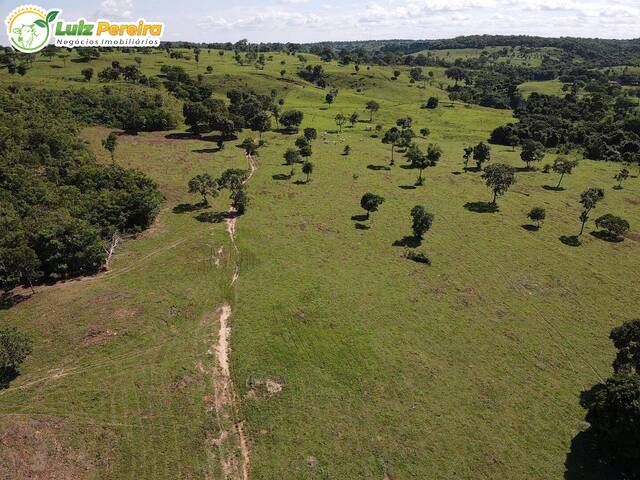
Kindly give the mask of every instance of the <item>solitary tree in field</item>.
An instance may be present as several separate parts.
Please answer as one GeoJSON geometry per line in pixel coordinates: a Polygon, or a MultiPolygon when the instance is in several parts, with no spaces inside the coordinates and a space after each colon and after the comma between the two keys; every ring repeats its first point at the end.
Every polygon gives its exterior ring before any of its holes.
{"type": "Polygon", "coordinates": [[[238,190],[242,188],[247,178],[248,174],[246,170],[234,168],[232,168],[224,171],[221,176],[216,179],[216,182],[221,190],[225,188],[231,190],[232,192],[238,190]]]}
{"type": "Polygon", "coordinates": [[[464,171],[467,171],[468,167],[468,163],[473,154],[475,148],[471,147],[466,147],[464,148],[463,159],[464,171]]]}
{"type": "Polygon", "coordinates": [[[286,71],[287,70],[284,69],[280,70],[280,73],[281,77],[284,77],[286,73],[286,71]]]}
{"type": "Polygon", "coordinates": [[[349,117],[349,121],[353,128],[359,119],[359,115],[357,112],[353,112],[349,117]]]}
{"type": "Polygon", "coordinates": [[[570,160],[565,157],[560,156],[555,159],[552,168],[554,172],[560,174],[560,176],[556,189],[559,189],[562,181],[565,174],[571,174],[573,170],[578,164],[578,160],[570,160]]]}
{"type": "Polygon", "coordinates": [[[308,160],[307,160],[303,163],[302,167],[302,171],[306,176],[306,183],[308,183],[310,178],[310,176],[313,172],[314,168],[314,166],[312,162],[308,160]]]}
{"type": "Polygon", "coordinates": [[[542,222],[545,220],[546,216],[546,211],[544,208],[540,207],[533,207],[527,215],[528,218],[536,222],[536,225],[539,230],[540,227],[542,222]]]}
{"type": "Polygon", "coordinates": [[[262,134],[267,131],[271,129],[271,116],[267,111],[262,111],[257,113],[252,120],[252,124],[255,129],[259,131],[259,140],[262,140],[262,134]]]}
{"type": "Polygon", "coordinates": [[[284,157],[286,164],[291,166],[291,170],[289,175],[290,179],[295,173],[295,164],[299,163],[303,160],[300,154],[297,150],[289,148],[285,153],[284,157]]]}
{"type": "Polygon", "coordinates": [[[485,142],[481,142],[473,148],[473,158],[476,163],[478,169],[482,169],[482,164],[490,160],[491,156],[491,151],[490,146],[484,143],[485,142]]]}
{"type": "Polygon", "coordinates": [[[607,231],[608,235],[614,238],[618,239],[624,235],[628,231],[630,227],[628,221],[620,217],[610,214],[606,214],[594,220],[597,227],[607,231]]]}
{"type": "Polygon", "coordinates": [[[497,196],[503,196],[516,181],[514,168],[508,165],[499,163],[487,166],[483,172],[482,177],[485,181],[486,185],[492,190],[493,194],[492,204],[496,205],[497,196]]]}
{"type": "Polygon", "coordinates": [[[431,228],[434,219],[434,215],[426,211],[425,207],[421,205],[417,205],[412,208],[411,212],[412,222],[412,228],[414,235],[417,239],[422,239],[424,234],[431,228]]]}
{"type": "Polygon", "coordinates": [[[423,180],[422,173],[425,168],[432,167],[437,164],[442,154],[442,150],[437,144],[429,144],[425,153],[422,153],[417,145],[413,144],[409,149],[407,156],[413,167],[419,169],[419,176],[416,182],[416,185],[423,185],[423,180]]]}
{"type": "Polygon", "coordinates": [[[240,188],[231,192],[230,197],[232,201],[233,206],[236,212],[241,215],[245,213],[247,206],[249,203],[249,198],[244,188],[240,188]]]}
{"type": "Polygon", "coordinates": [[[191,178],[188,183],[189,193],[198,193],[202,196],[204,205],[209,205],[208,198],[209,196],[214,197],[218,197],[217,182],[207,173],[203,173],[191,178]]]}
{"type": "Polygon", "coordinates": [[[629,176],[629,170],[626,168],[622,168],[614,177],[614,179],[619,182],[618,183],[617,188],[620,189],[622,188],[622,182],[626,180],[629,176]]]}
{"type": "Polygon", "coordinates": [[[584,227],[589,218],[589,213],[595,208],[597,204],[604,196],[604,190],[600,188],[595,188],[593,187],[588,189],[581,194],[580,202],[583,207],[583,210],[579,218],[581,222],[581,229],[578,235],[579,236],[583,235],[584,227]]]}
{"type": "Polygon", "coordinates": [[[0,373],[11,371],[15,372],[32,351],[32,341],[28,336],[20,332],[15,328],[4,328],[0,329],[0,373]]]}
{"type": "Polygon", "coordinates": [[[314,128],[309,127],[304,129],[303,134],[304,136],[309,142],[315,140],[317,137],[317,130],[314,128]]]}
{"type": "Polygon", "coordinates": [[[335,98],[335,94],[332,92],[330,92],[326,94],[325,98],[325,102],[329,105],[330,105],[334,102],[335,98]]]}
{"type": "Polygon", "coordinates": [[[288,130],[297,130],[301,123],[304,117],[303,112],[296,110],[289,110],[281,113],[279,120],[282,125],[288,130]]]}
{"type": "Polygon", "coordinates": [[[115,132],[111,132],[106,138],[102,140],[102,144],[103,148],[109,151],[111,157],[112,163],[115,163],[115,152],[117,145],[118,138],[115,132]]]}
{"type": "Polygon", "coordinates": [[[245,138],[241,144],[242,148],[245,150],[245,154],[249,156],[257,156],[258,154],[258,145],[251,138],[247,137],[248,138],[245,138]]]}
{"type": "Polygon", "coordinates": [[[380,108],[380,107],[379,103],[373,100],[368,100],[364,109],[369,110],[370,114],[370,123],[374,122],[373,121],[373,118],[375,114],[380,108]]]}
{"type": "Polygon", "coordinates": [[[343,114],[340,113],[335,116],[335,122],[336,124],[339,128],[339,132],[341,132],[343,126],[347,119],[346,118],[343,114]]]}
{"type": "Polygon", "coordinates": [[[93,68],[86,68],[81,71],[81,72],[85,80],[85,81],[89,82],[92,79],[94,72],[93,68]]]}
{"type": "Polygon", "coordinates": [[[399,143],[401,139],[399,130],[395,127],[391,127],[383,136],[382,143],[391,145],[391,158],[390,165],[394,165],[394,149],[399,143]]]}
{"type": "Polygon", "coordinates": [[[429,136],[430,132],[429,128],[424,127],[426,128],[421,128],[419,132],[422,137],[425,138],[429,136]]]}
{"type": "Polygon", "coordinates": [[[526,163],[527,169],[531,169],[530,162],[538,162],[543,159],[545,154],[544,147],[541,143],[534,140],[528,139],[523,143],[522,148],[521,155],[521,159],[526,163]]]}
{"type": "Polygon", "coordinates": [[[360,203],[362,208],[367,212],[367,219],[371,218],[370,217],[370,213],[377,211],[380,205],[384,202],[384,198],[378,195],[368,192],[363,195],[360,203]]]}

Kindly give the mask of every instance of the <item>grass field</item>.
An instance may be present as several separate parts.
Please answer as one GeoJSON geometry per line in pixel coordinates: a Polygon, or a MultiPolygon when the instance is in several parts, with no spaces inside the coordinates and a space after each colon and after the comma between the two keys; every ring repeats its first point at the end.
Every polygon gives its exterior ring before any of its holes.
{"type": "MultiPolygon", "coordinates": [[[[640,265],[640,182],[632,177],[621,191],[612,189],[619,164],[585,161],[563,181],[564,192],[544,189],[558,182],[554,174],[519,171],[515,187],[499,200],[499,213],[476,213],[472,204],[492,199],[478,172],[462,172],[462,148],[486,139],[492,129],[511,120],[511,112],[443,102],[437,110],[421,110],[418,105],[431,95],[446,99],[445,91],[409,85],[405,67],[399,80],[391,81],[391,68],[325,66],[340,94],[329,108],[322,102],[326,92],[300,80],[293,73],[300,66],[294,57],[275,54],[264,70],[241,66],[214,51],[202,55],[199,72],[211,63],[215,72],[205,77],[222,97],[228,88],[248,86],[262,93],[276,87],[285,98],[285,108],[298,108],[306,114],[303,127],[314,126],[321,133],[313,145],[314,172],[308,185],[286,178],[282,155],[296,137],[269,132],[257,160],[258,170],[247,186],[252,203],[237,225],[238,255],[233,252],[223,224],[197,221],[202,212],[174,207],[198,200],[186,192],[186,181],[197,172],[216,174],[231,166],[246,168],[243,153],[231,143],[218,153],[210,142],[162,132],[120,137],[117,162],[143,170],[157,181],[168,199],[156,225],[137,239],[124,242],[107,274],[40,288],[35,296],[0,314],[1,322],[21,327],[35,338],[34,352],[9,388],[0,392],[0,440],[26,464],[34,458],[48,458],[47,468],[85,478],[220,478],[219,449],[209,441],[220,429],[211,407],[210,345],[215,341],[218,308],[226,301],[231,304],[231,370],[249,440],[252,479],[490,478],[541,479],[590,477],[580,470],[581,452],[572,440],[585,426],[578,402],[580,391],[609,373],[613,350],[607,337],[611,328],[638,314],[637,272],[640,265]],[[445,152],[438,166],[427,169],[425,186],[414,188],[417,171],[406,169],[401,155],[388,171],[389,147],[372,136],[364,103],[375,98],[382,105],[374,121],[390,128],[398,117],[412,116],[415,130],[428,126],[432,134],[418,143],[438,142],[445,152]],[[590,220],[581,248],[566,246],[558,237],[579,232],[579,194],[591,185],[607,191],[591,218],[610,212],[628,218],[632,230],[622,243],[608,243],[589,234],[595,227],[590,220]],[[411,232],[409,210],[419,203],[436,215],[434,225],[421,244],[433,262],[429,268],[402,257],[411,232]],[[370,221],[364,220],[359,198],[369,190],[387,199],[370,221]],[[548,219],[538,232],[527,229],[526,213],[534,206],[545,206],[548,219]],[[359,111],[362,121],[338,134],[333,116],[359,111]],[[268,379],[283,386],[279,393],[255,393],[255,387],[268,379]],[[43,431],[40,447],[23,433],[43,431]],[[236,262],[240,265],[240,280],[228,287],[236,262]],[[346,144],[353,148],[350,156],[341,155],[346,144]]],[[[65,69],[39,59],[23,79],[0,73],[0,81],[75,88],[83,65],[68,61],[65,69]]],[[[181,64],[195,75],[194,61],[172,60],[162,52],[142,57],[145,74],[157,74],[162,63],[181,64]]],[[[101,160],[108,160],[99,143],[108,130],[92,126],[82,133],[101,160]]],[[[523,167],[518,151],[494,145],[491,159],[523,167]]],[[[114,53],[91,63],[96,73],[115,59],[127,64],[133,57],[114,53]]],[[[226,211],[226,197],[214,200],[210,211],[226,211]]],[[[0,453],[0,466],[11,465],[6,454],[0,453]]],[[[544,164],[556,156],[548,152],[544,164]]]]}

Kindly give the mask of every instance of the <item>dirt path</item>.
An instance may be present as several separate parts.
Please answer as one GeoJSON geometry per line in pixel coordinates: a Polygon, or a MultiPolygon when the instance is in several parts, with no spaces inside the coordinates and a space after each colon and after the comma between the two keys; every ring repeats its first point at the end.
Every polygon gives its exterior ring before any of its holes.
{"type": "MultiPolygon", "coordinates": [[[[212,370],[214,383],[214,405],[221,431],[218,437],[214,439],[210,439],[210,443],[218,449],[221,466],[225,479],[234,480],[248,480],[250,466],[249,449],[242,421],[239,420],[239,401],[230,374],[229,359],[231,330],[229,324],[232,313],[231,305],[226,302],[221,307],[218,319],[219,325],[216,343],[209,352],[215,355],[215,363],[212,370]]],[[[235,242],[236,230],[237,212],[233,205],[230,205],[225,223],[227,232],[236,252],[240,252],[235,242]]],[[[247,162],[249,167],[249,173],[243,184],[247,183],[253,176],[257,168],[256,160],[250,155],[246,155],[247,162]]],[[[232,286],[239,277],[239,262],[237,262],[230,282],[232,286]]]]}

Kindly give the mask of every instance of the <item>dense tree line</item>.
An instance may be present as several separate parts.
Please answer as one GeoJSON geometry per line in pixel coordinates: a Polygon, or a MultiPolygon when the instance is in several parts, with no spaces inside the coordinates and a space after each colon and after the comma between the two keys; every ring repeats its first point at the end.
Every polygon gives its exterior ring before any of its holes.
{"type": "Polygon", "coordinates": [[[163,197],[154,182],[138,171],[124,169],[115,164],[99,165],[86,145],[78,136],[79,122],[112,125],[120,123],[127,108],[111,110],[110,106],[117,107],[122,103],[131,106],[130,99],[98,92],[57,92],[13,88],[0,90],[0,215],[0,288],[7,290],[17,285],[94,273],[99,270],[108,254],[109,241],[115,233],[137,232],[148,227],[156,217],[163,197]],[[92,110],[89,100],[96,101],[92,110]]]}
{"type": "Polygon", "coordinates": [[[520,99],[513,112],[519,121],[496,128],[491,134],[490,141],[496,144],[509,145],[533,140],[548,148],[562,147],[566,148],[581,147],[587,158],[617,161],[636,162],[640,161],[640,116],[637,111],[636,103],[622,93],[618,87],[604,84],[600,90],[584,95],[577,95],[574,91],[562,97],[532,93],[527,100],[520,99]]]}

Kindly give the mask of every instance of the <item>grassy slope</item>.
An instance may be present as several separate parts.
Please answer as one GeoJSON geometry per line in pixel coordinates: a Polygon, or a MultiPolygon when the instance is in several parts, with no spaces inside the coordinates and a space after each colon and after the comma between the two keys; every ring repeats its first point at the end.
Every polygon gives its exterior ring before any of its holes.
{"type": "MultiPolygon", "coordinates": [[[[294,80],[295,58],[276,55],[264,71],[238,66],[214,53],[201,59],[200,72],[211,62],[215,74],[205,76],[221,92],[228,87],[247,84],[263,92],[286,87],[286,107],[302,108],[306,124],[322,132],[335,130],[333,115],[363,110],[365,100],[376,97],[382,106],[376,121],[389,128],[397,117],[411,114],[418,130],[425,125],[445,151],[440,165],[428,170],[425,187],[410,190],[417,172],[400,168],[401,157],[392,171],[368,170],[367,166],[387,164],[390,150],[366,131],[367,123],[322,136],[313,145],[316,170],[308,186],[273,178],[288,171],[280,158],[296,137],[267,133],[268,146],[260,151],[258,172],[249,185],[252,207],[238,223],[241,269],[232,321],[232,373],[243,397],[248,379],[274,377],[284,381],[284,391],[270,398],[244,398],[252,451],[252,478],[382,478],[385,469],[397,478],[561,478],[572,437],[583,427],[577,399],[580,390],[607,373],[612,353],[606,337],[610,327],[633,315],[639,299],[627,275],[638,270],[637,240],[612,245],[585,234],[585,246],[575,249],[559,243],[559,235],[577,233],[578,194],[589,185],[607,187],[607,196],[594,215],[610,212],[626,216],[637,233],[638,179],[631,179],[623,191],[611,190],[616,165],[586,161],[566,180],[564,192],[547,192],[540,186],[556,182],[553,174],[521,173],[496,214],[473,213],[463,208],[464,203],[491,199],[477,173],[459,174],[462,147],[485,139],[492,128],[509,120],[509,112],[460,105],[420,111],[418,104],[432,94],[446,98],[443,91],[409,86],[405,68],[399,81],[389,82],[390,71],[376,67],[353,76],[351,67],[327,67],[341,93],[328,110],[322,103],[324,91],[294,80]],[[435,264],[425,268],[401,257],[404,248],[391,245],[409,233],[409,209],[420,202],[436,215],[435,225],[422,244],[435,264]],[[369,190],[387,197],[370,230],[356,229],[360,195],[369,190]],[[535,234],[521,228],[527,211],[536,204],[547,208],[548,222],[535,234]],[[351,157],[340,156],[345,143],[354,148],[351,157]],[[278,80],[281,67],[295,83],[278,80]],[[347,89],[359,77],[361,93],[347,89]],[[307,464],[309,455],[319,460],[315,467],[307,464]]],[[[93,426],[83,437],[97,452],[99,427],[116,436],[109,464],[112,478],[168,478],[198,476],[206,467],[201,430],[206,421],[202,398],[209,391],[193,362],[207,360],[205,339],[211,328],[201,323],[229,293],[221,286],[229,273],[207,265],[213,247],[226,243],[222,226],[197,223],[193,213],[173,214],[169,208],[189,198],[182,187],[190,174],[206,169],[214,173],[231,164],[241,166],[242,156],[230,145],[220,154],[194,154],[199,142],[164,139],[164,133],[123,138],[119,155],[125,164],[138,166],[158,180],[169,198],[157,231],[126,245],[114,263],[114,275],[53,287],[1,315],[36,335],[36,349],[14,387],[44,376],[50,368],[90,366],[79,375],[71,375],[0,395],[1,411],[70,415],[69,422],[93,426]],[[77,347],[91,324],[128,332],[115,340],[87,348],[77,347]],[[196,379],[180,392],[167,387],[183,375],[196,379]],[[120,319],[119,308],[136,311],[135,316],[120,319]],[[163,248],[184,237],[187,241],[169,250],[163,248]],[[162,249],[156,256],[144,259],[143,255],[162,249]],[[114,422],[137,426],[108,426],[114,422]]],[[[50,77],[70,74],[39,61],[23,82],[33,83],[44,74],[49,84],[65,82],[50,77]]],[[[494,146],[493,159],[520,165],[517,152],[494,146]]],[[[148,74],[169,59],[160,54],[142,58],[148,74]]],[[[92,129],[87,133],[97,151],[104,130],[92,129]]],[[[214,209],[224,209],[224,199],[217,199],[214,209]]],[[[174,61],[193,70],[194,62],[174,61]]]]}

